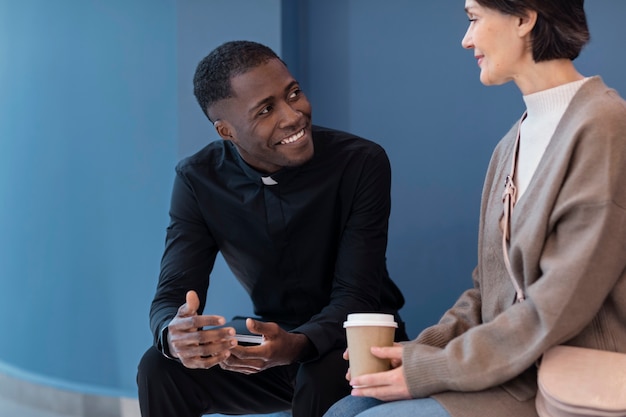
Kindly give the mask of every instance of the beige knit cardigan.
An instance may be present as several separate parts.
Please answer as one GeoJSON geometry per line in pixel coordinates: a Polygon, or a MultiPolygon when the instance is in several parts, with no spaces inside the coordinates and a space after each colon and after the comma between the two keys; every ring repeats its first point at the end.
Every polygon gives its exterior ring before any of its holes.
{"type": "Polygon", "coordinates": [[[536,170],[527,190],[517,203],[513,211],[509,254],[514,272],[527,297],[522,303],[514,304],[515,292],[503,262],[500,222],[503,212],[502,196],[505,178],[509,174],[517,124],[510,130],[495,149],[486,176],[481,204],[478,243],[478,264],[473,273],[473,287],[462,294],[453,307],[446,312],[438,324],[424,330],[416,339],[405,344],[403,361],[404,371],[411,395],[416,398],[434,396],[454,417],[535,416],[536,362],[548,347],[561,343],[617,351],[626,352],[626,103],[598,77],[592,77],[575,95],[560,122],[536,170]]]}

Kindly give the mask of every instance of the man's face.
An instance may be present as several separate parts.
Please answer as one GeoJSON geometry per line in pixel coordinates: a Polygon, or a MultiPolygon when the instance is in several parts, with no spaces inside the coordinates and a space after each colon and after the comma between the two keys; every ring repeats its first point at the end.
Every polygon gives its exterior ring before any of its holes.
{"type": "Polygon", "coordinates": [[[216,105],[217,120],[214,125],[221,137],[234,143],[243,159],[251,166],[262,172],[271,174],[285,167],[299,166],[312,158],[314,150],[311,131],[311,105],[297,83],[284,64],[279,59],[272,59],[266,63],[231,78],[233,97],[223,100],[216,105]]]}

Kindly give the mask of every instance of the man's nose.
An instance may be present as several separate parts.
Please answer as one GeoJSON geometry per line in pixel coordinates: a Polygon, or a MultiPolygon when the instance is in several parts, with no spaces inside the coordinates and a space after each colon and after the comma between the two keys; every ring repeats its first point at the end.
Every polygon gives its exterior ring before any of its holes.
{"type": "Polygon", "coordinates": [[[302,116],[302,112],[295,107],[288,103],[284,103],[281,107],[280,112],[281,117],[280,122],[281,126],[289,126],[295,124],[299,121],[302,116]]]}

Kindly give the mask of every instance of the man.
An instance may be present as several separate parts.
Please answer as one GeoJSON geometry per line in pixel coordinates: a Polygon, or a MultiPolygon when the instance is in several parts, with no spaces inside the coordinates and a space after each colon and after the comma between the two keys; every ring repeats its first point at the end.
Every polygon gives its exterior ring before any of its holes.
{"type": "MultiPolygon", "coordinates": [[[[346,345],[342,323],[351,312],[383,311],[397,315],[405,300],[387,273],[385,259],[390,198],[390,164],[383,149],[372,142],[347,133],[311,126],[311,105],[284,63],[272,50],[255,42],[239,41],[222,44],[199,63],[194,78],[194,92],[200,105],[222,139],[177,164],[166,242],[159,281],[150,316],[156,345],[148,350],[139,365],[138,382],[142,416],[197,416],[210,413],[241,414],[267,413],[291,409],[294,417],[320,417],[331,405],[351,391],[344,378],[348,363],[341,357],[346,345]],[[250,295],[258,320],[249,319],[244,323],[250,333],[263,336],[261,345],[243,346],[236,341],[234,329],[219,315],[203,315],[210,273],[219,250],[238,280],[250,295]]],[[[404,328],[400,326],[396,340],[407,340],[404,328]]]]}

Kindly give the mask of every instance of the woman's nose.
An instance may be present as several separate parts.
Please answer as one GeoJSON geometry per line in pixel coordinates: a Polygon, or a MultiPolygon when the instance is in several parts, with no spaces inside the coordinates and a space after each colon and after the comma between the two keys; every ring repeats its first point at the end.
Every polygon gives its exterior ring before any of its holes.
{"type": "Polygon", "coordinates": [[[470,31],[471,31],[471,28],[468,28],[463,38],[462,39],[462,44],[463,48],[468,49],[469,49],[473,48],[473,44],[470,31]]]}

